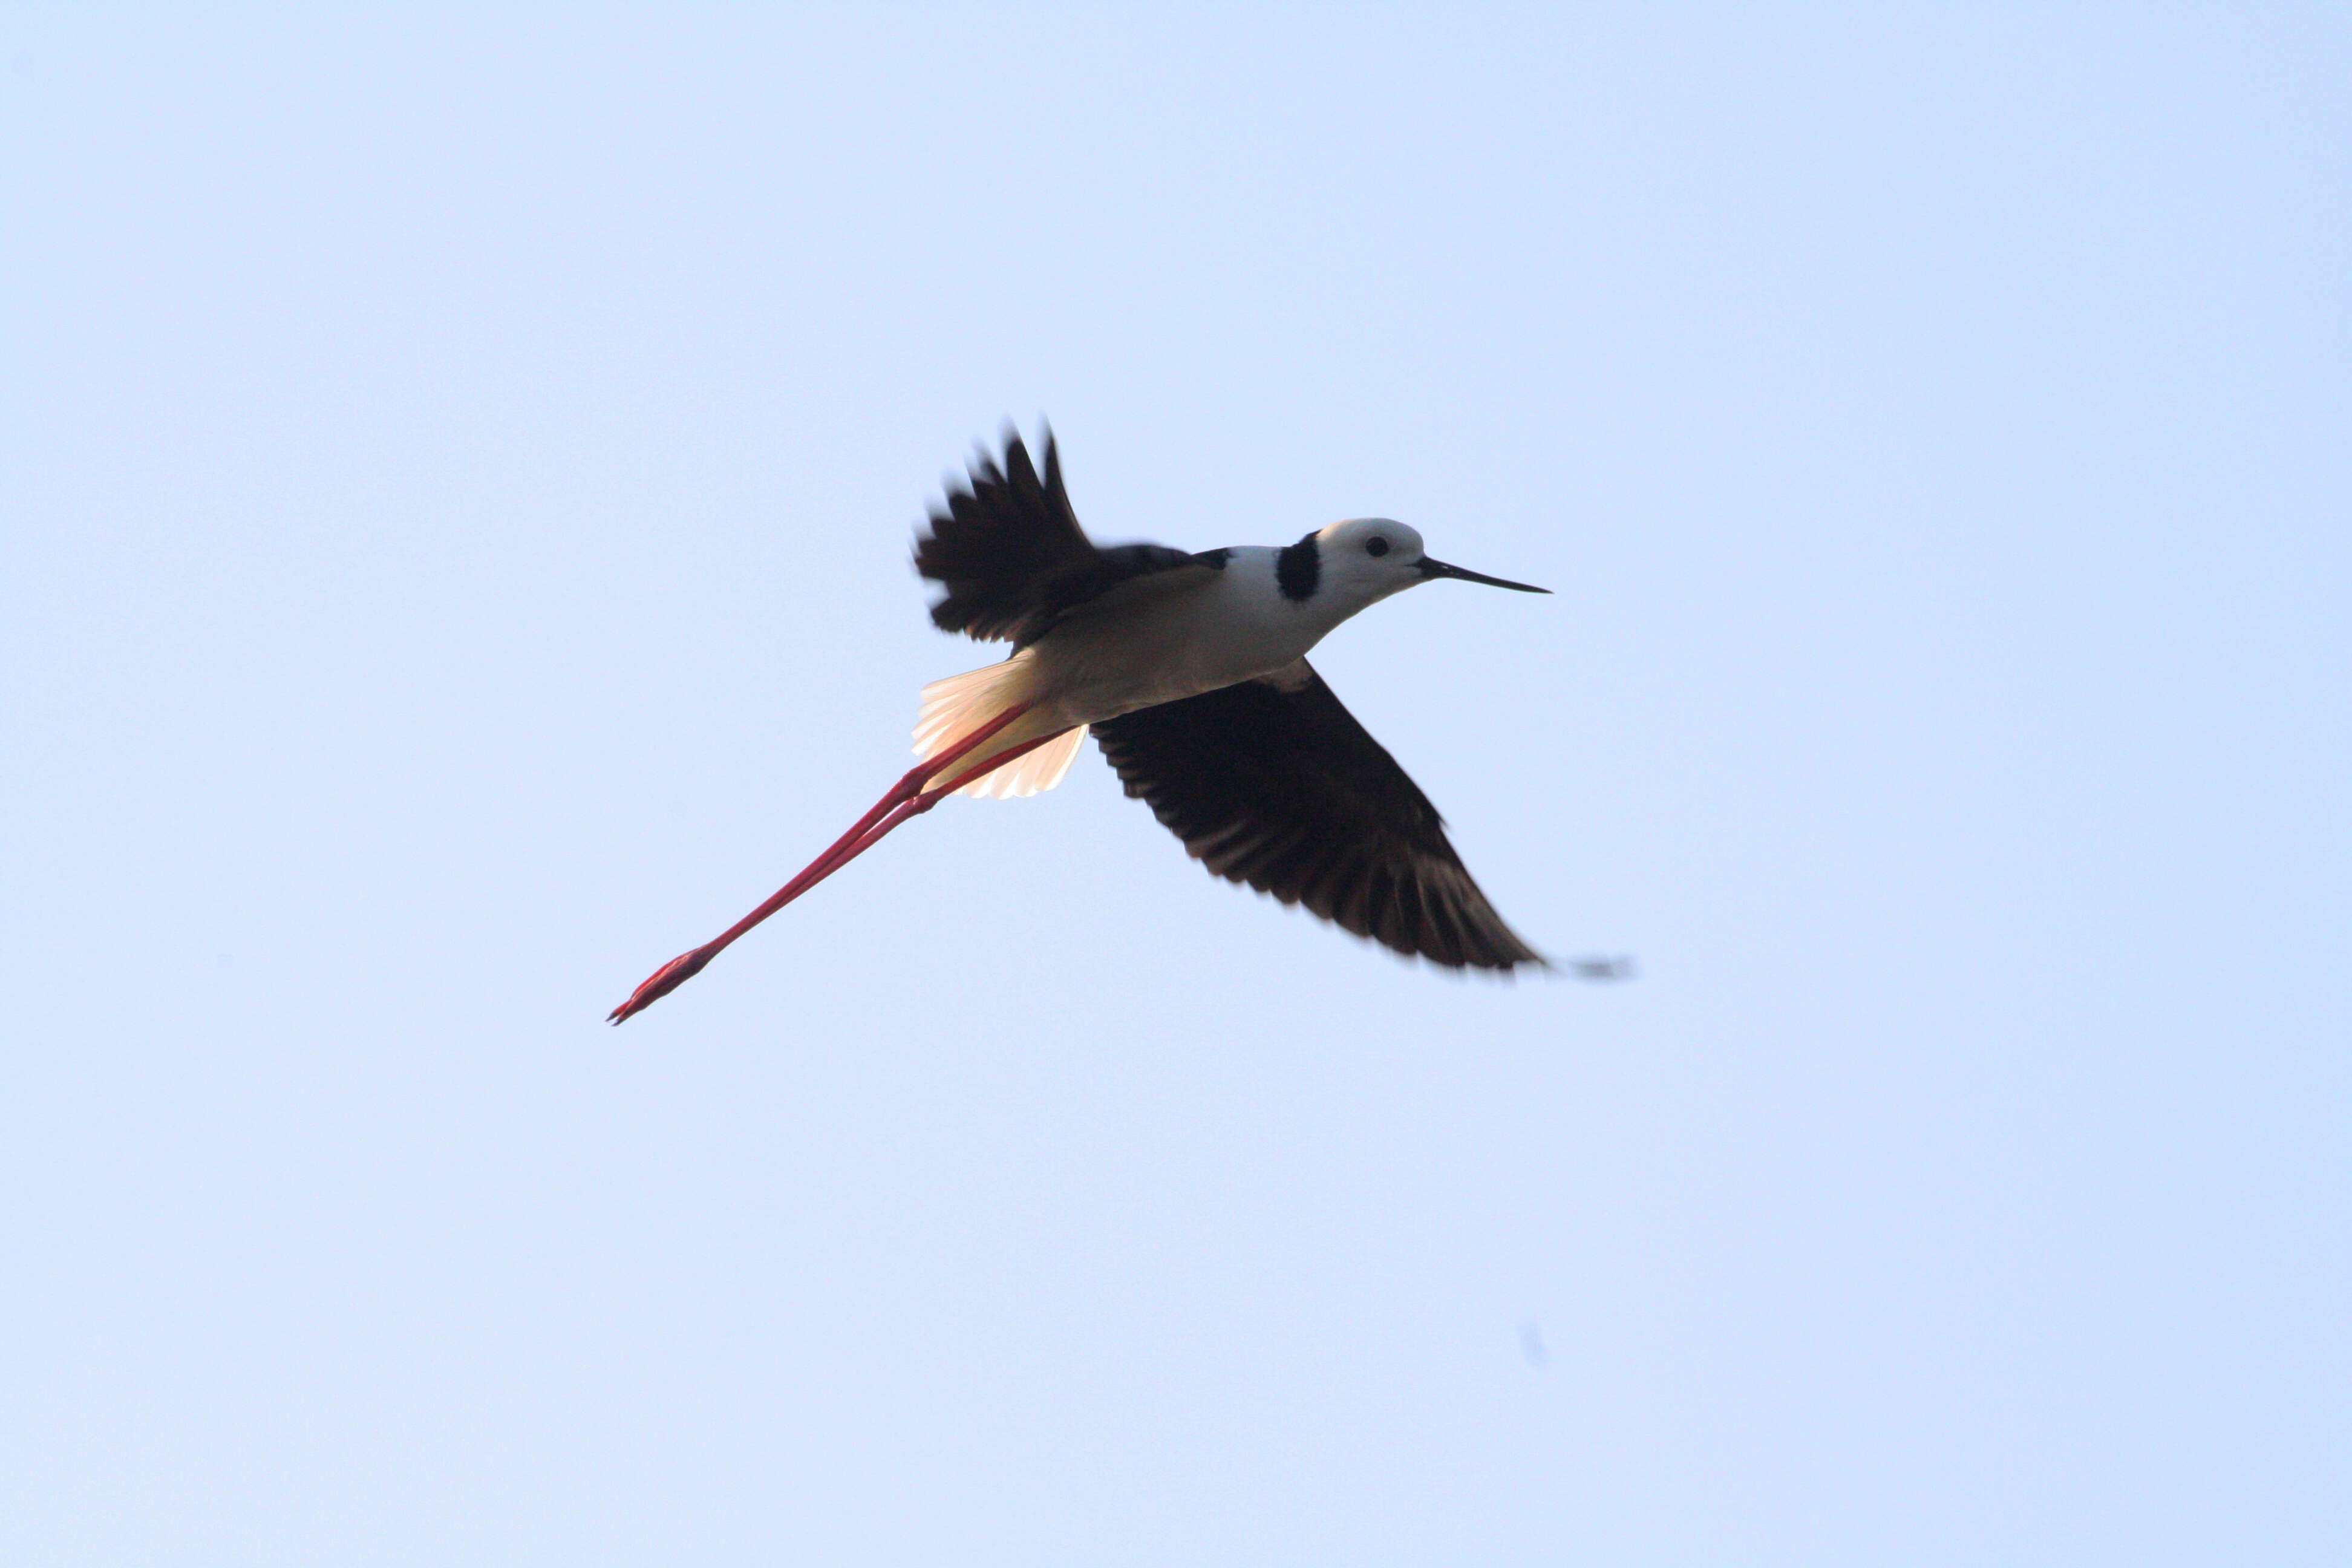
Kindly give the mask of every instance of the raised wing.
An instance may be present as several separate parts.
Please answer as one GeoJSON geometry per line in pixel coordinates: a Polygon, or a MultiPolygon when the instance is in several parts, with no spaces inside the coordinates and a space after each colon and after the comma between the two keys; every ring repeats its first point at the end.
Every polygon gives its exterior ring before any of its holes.
{"type": "Polygon", "coordinates": [[[1093,726],[1098,744],[1133,797],[1142,798],[1211,872],[1264,891],[1391,948],[1446,966],[1498,969],[1548,963],[1505,925],[1450,847],[1435,808],[1303,659],[1276,675],[1126,714],[1093,726]]]}
{"type": "Polygon", "coordinates": [[[984,456],[971,466],[968,483],[949,489],[944,511],[935,507],[916,545],[915,564],[921,576],[944,585],[947,594],[930,607],[935,626],[984,641],[1010,640],[1019,647],[1036,641],[1073,608],[1139,576],[1179,572],[1205,580],[1218,563],[1163,546],[1144,543],[1098,549],[1080,528],[1065,490],[1055,442],[1047,431],[1042,480],[1018,432],[1006,432],[1003,464],[984,456]]]}

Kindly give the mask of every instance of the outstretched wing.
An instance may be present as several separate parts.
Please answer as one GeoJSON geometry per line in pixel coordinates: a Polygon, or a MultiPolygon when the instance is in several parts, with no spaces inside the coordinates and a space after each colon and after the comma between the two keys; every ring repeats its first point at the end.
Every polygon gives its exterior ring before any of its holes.
{"type": "Polygon", "coordinates": [[[1097,742],[1131,796],[1142,798],[1211,872],[1265,891],[1405,954],[1418,954],[1438,964],[1505,970],[1546,961],[1508,929],[1479,889],[1446,838],[1437,810],[1303,659],[1275,675],[1126,714],[1093,725],[1097,742]]]}
{"type": "Polygon", "coordinates": [[[915,548],[915,565],[922,577],[944,584],[947,594],[930,607],[935,626],[984,641],[1010,640],[1019,647],[1034,642],[1074,608],[1133,578],[1176,572],[1205,581],[1221,563],[1153,543],[1098,548],[1084,534],[1064,489],[1056,444],[1047,431],[1042,480],[1018,432],[1007,431],[1003,463],[983,456],[971,465],[967,484],[949,489],[944,510],[934,508],[915,548]]]}

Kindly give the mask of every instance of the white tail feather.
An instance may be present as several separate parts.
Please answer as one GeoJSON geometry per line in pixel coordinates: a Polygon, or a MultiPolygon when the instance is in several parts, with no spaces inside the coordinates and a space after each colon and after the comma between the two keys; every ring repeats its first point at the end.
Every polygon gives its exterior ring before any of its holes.
{"type": "Polygon", "coordinates": [[[1003,798],[1025,796],[1055,788],[1066,773],[1077,754],[1088,730],[1083,725],[1068,728],[1063,734],[957,792],[967,795],[1003,798]]]}
{"type": "MultiPolygon", "coordinates": [[[[935,756],[1026,697],[1032,664],[1017,658],[928,684],[921,692],[914,750],[923,759],[935,756]]],[[[1024,796],[1054,788],[1072,763],[1087,730],[1083,724],[964,786],[956,793],[977,797],[1024,796]]],[[[947,777],[994,752],[1051,732],[1051,715],[1032,711],[992,736],[978,749],[981,754],[963,758],[947,771],[947,777]]]]}

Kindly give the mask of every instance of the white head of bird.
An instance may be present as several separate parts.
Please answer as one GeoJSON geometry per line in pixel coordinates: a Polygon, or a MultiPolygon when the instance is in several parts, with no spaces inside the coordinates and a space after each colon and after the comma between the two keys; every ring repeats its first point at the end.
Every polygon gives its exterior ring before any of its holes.
{"type": "MultiPolygon", "coordinates": [[[[1439,577],[1450,577],[1526,592],[1542,593],[1548,590],[1474,573],[1431,559],[1416,529],[1386,518],[1363,518],[1333,522],[1283,553],[1289,554],[1313,542],[1312,598],[1328,598],[1334,623],[1402,591],[1439,577]]],[[[1302,568],[1293,567],[1284,586],[1290,593],[1302,568]]]]}

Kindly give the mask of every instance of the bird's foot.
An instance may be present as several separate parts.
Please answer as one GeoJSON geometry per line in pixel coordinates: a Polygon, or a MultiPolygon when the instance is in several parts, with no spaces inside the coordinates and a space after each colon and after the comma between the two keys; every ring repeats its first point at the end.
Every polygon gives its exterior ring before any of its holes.
{"type": "Polygon", "coordinates": [[[608,1015],[608,1022],[616,1025],[641,1011],[701,971],[714,953],[709,947],[701,947],[680,955],[664,965],[637,987],[631,996],[608,1015]]]}

